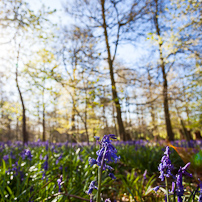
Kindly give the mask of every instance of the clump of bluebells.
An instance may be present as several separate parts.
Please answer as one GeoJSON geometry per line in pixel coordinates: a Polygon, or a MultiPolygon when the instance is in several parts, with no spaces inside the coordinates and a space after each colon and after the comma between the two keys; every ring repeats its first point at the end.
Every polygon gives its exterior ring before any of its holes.
{"type": "Polygon", "coordinates": [[[173,166],[171,163],[171,161],[169,157],[170,151],[168,146],[167,146],[163,156],[161,160],[161,164],[160,162],[158,169],[160,172],[160,176],[158,177],[162,180],[160,181],[164,181],[165,179],[166,178],[170,178],[168,177],[172,176],[171,170],[172,171],[174,167],[173,166]]]}
{"type": "MultiPolygon", "coordinates": [[[[190,164],[190,162],[185,165],[184,167],[180,167],[175,177],[172,173],[172,171],[174,168],[169,157],[170,151],[169,147],[167,146],[163,156],[159,165],[158,169],[160,172],[160,174],[159,178],[162,179],[160,180],[165,182],[166,193],[165,200],[166,201],[170,201],[169,196],[169,195],[174,194],[174,199],[176,194],[177,196],[177,200],[178,202],[182,202],[183,201],[184,189],[183,182],[183,178],[182,180],[183,175],[190,177],[192,177],[192,174],[188,173],[187,170],[190,164]],[[167,178],[169,178],[172,177],[172,188],[169,192],[168,189],[168,183],[167,178]]],[[[160,187],[161,186],[158,186],[153,189],[156,193],[160,187]]],[[[199,198],[200,200],[200,197],[199,198]]]]}
{"type": "Polygon", "coordinates": [[[33,156],[32,155],[30,150],[29,149],[25,149],[21,154],[21,156],[23,160],[27,158],[30,162],[31,161],[33,156]]]}
{"type": "MultiPolygon", "coordinates": [[[[112,179],[116,179],[116,178],[113,173],[112,174],[113,169],[112,167],[108,165],[108,163],[113,162],[117,162],[120,158],[121,157],[117,156],[117,151],[115,147],[111,144],[112,140],[111,139],[115,140],[116,139],[115,135],[111,134],[109,135],[105,135],[101,141],[99,141],[99,137],[95,137],[98,142],[100,146],[100,149],[96,152],[97,156],[97,159],[89,158],[89,164],[92,166],[96,164],[98,167],[98,183],[97,181],[98,186],[96,186],[96,181],[92,181],[87,192],[87,194],[91,195],[91,202],[92,200],[92,191],[95,189],[97,189],[97,194],[96,201],[99,202],[101,201],[101,195],[100,197],[101,191],[101,186],[102,176],[102,172],[107,170],[109,172],[108,176],[112,179]]],[[[110,200],[108,199],[107,199],[108,201],[110,200]]]]}

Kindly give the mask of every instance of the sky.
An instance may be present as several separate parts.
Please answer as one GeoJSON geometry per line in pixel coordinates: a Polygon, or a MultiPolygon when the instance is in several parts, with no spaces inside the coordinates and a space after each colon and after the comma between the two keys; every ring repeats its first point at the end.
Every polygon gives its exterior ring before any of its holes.
{"type": "MultiPolygon", "coordinates": [[[[73,23],[73,20],[65,14],[64,10],[62,5],[65,5],[64,0],[60,1],[56,0],[37,0],[33,1],[29,0],[28,2],[29,2],[31,9],[35,10],[37,11],[42,5],[43,4],[47,7],[49,7],[51,11],[52,10],[56,9],[57,11],[52,15],[49,18],[51,22],[60,25],[58,26],[69,25],[72,21],[73,23]]],[[[146,52],[143,45],[137,43],[137,45],[135,46],[131,44],[123,45],[120,44],[117,51],[117,56],[116,58],[122,62],[122,64],[131,68],[137,67],[137,64],[141,64],[142,57],[146,52]]],[[[11,78],[9,82],[9,85],[6,86],[8,92],[14,92],[15,80],[14,74],[10,74],[11,78]]],[[[3,49],[3,46],[0,47],[1,56],[6,56],[7,52],[4,50],[9,49],[9,45],[5,45],[3,49]]],[[[14,100],[19,100],[19,97],[16,89],[15,93],[14,100]]],[[[12,67],[11,71],[15,72],[15,68],[12,67]]],[[[131,111],[134,111],[133,106],[131,106],[131,111]]],[[[70,2],[70,0],[69,0],[65,2],[70,2]]]]}
{"type": "MultiPolygon", "coordinates": [[[[29,2],[33,9],[38,9],[43,3],[46,7],[50,7],[51,11],[52,10],[56,9],[57,10],[55,14],[51,16],[50,20],[54,23],[56,23],[61,26],[64,25],[68,25],[74,21],[74,20],[67,16],[64,10],[63,5],[72,1],[73,0],[66,0],[68,1],[62,0],[34,0],[36,1],[31,1],[29,2]]],[[[134,61],[137,61],[145,50],[144,49],[140,44],[136,46],[129,44],[125,45],[120,45],[117,52],[117,57],[118,59],[121,55],[121,61],[124,58],[126,64],[134,64],[134,61]]]]}

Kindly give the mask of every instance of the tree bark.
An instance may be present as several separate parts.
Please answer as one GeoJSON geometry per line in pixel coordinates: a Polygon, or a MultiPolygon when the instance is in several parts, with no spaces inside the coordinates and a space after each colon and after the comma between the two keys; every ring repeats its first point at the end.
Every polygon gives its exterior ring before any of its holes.
{"type": "Polygon", "coordinates": [[[75,107],[75,101],[73,100],[72,112],[71,119],[71,130],[74,134],[76,130],[75,119],[75,109],[76,105],[75,107]]]}
{"type": "Polygon", "coordinates": [[[16,87],[17,87],[21,102],[22,108],[23,122],[22,127],[23,141],[23,145],[28,142],[28,135],[26,129],[26,109],[24,104],[24,100],[19,86],[18,79],[18,68],[19,54],[19,50],[18,53],[17,59],[16,70],[16,79],[15,77],[16,83],[16,87]]]}
{"type": "Polygon", "coordinates": [[[181,116],[179,111],[179,107],[178,109],[176,102],[175,104],[175,106],[177,113],[179,120],[180,118],[180,123],[182,127],[182,131],[180,132],[184,133],[184,135],[187,141],[193,140],[193,137],[192,139],[191,135],[187,129],[181,116]]]}
{"type": "MultiPolygon", "coordinates": [[[[43,113],[42,117],[43,115],[42,120],[42,129],[43,127],[42,141],[44,141],[45,143],[46,139],[46,123],[45,125],[46,122],[45,117],[46,119],[45,114],[45,104],[44,99],[45,87],[43,86],[42,95],[42,101],[43,113]]],[[[45,85],[45,81],[44,84],[42,84],[45,85]]]]}
{"type": "MultiPolygon", "coordinates": [[[[149,105],[150,109],[150,112],[152,120],[152,133],[153,135],[156,134],[157,130],[156,120],[155,109],[153,101],[152,103],[151,101],[149,105]]],[[[153,100],[152,89],[152,80],[149,69],[147,69],[148,74],[149,88],[149,99],[152,100],[153,100]]]]}
{"type": "Polygon", "coordinates": [[[156,11],[154,17],[154,21],[157,35],[159,40],[158,41],[159,50],[160,58],[160,67],[162,72],[163,78],[163,97],[164,111],[166,126],[167,133],[167,137],[169,141],[173,141],[174,139],[174,134],[172,130],[172,126],[171,123],[169,110],[168,95],[168,89],[167,74],[165,69],[165,65],[163,57],[162,49],[161,34],[159,25],[158,20],[159,9],[158,8],[158,0],[155,0],[156,6],[156,11]]]}
{"type": "Polygon", "coordinates": [[[46,134],[45,129],[46,131],[45,120],[45,105],[43,102],[43,119],[42,124],[43,130],[42,141],[46,141],[46,134]]]}
{"type": "Polygon", "coordinates": [[[110,73],[111,85],[112,91],[112,95],[113,101],[115,105],[117,114],[117,119],[119,130],[120,139],[123,141],[125,141],[127,140],[125,130],[122,119],[121,111],[121,107],[117,93],[117,91],[114,76],[113,61],[111,58],[111,54],[109,42],[108,37],[106,21],[105,10],[105,0],[101,0],[102,14],[103,25],[105,40],[107,50],[108,58],[107,56],[108,62],[110,73]]]}

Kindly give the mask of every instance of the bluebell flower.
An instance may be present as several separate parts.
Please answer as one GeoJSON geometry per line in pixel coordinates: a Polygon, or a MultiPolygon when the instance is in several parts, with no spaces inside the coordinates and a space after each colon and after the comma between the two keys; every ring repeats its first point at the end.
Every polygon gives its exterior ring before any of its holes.
{"type": "Polygon", "coordinates": [[[44,171],[42,179],[44,179],[46,174],[46,171],[48,171],[49,164],[48,163],[48,156],[47,154],[44,158],[45,162],[42,164],[44,171]]]}
{"type": "Polygon", "coordinates": [[[115,135],[109,134],[111,135],[105,135],[101,141],[99,143],[101,147],[96,153],[97,155],[97,159],[91,158],[90,156],[89,161],[89,163],[92,167],[95,163],[96,164],[99,166],[103,165],[103,170],[110,169],[108,170],[112,170],[114,169],[110,166],[106,165],[106,163],[113,162],[117,162],[120,158],[120,157],[116,155],[117,151],[113,145],[112,146],[110,138],[112,139],[116,139],[115,135]]]}
{"type": "MultiPolygon", "coordinates": [[[[107,163],[113,162],[117,162],[120,158],[121,157],[117,156],[117,151],[113,145],[110,143],[113,142],[109,139],[116,139],[115,135],[111,134],[109,135],[104,135],[104,136],[101,141],[97,142],[100,144],[100,149],[96,152],[97,156],[97,159],[89,158],[89,164],[92,166],[96,164],[99,166],[99,169],[98,169],[101,174],[99,175],[102,175],[102,171],[105,170],[113,171],[112,170],[114,169],[112,167],[106,164],[107,163]]],[[[99,180],[102,178],[99,178],[98,181],[99,185],[99,189],[95,185],[95,181],[92,181],[87,192],[87,194],[92,194],[92,192],[94,189],[98,189],[98,195],[99,195],[98,197],[100,197],[100,183],[101,184],[99,180]]],[[[116,178],[113,173],[110,172],[109,175],[112,179],[116,179],[116,178]]],[[[98,137],[94,137],[98,140],[100,139],[98,137]]]]}
{"type": "Polygon", "coordinates": [[[101,145],[101,149],[96,152],[96,153],[98,156],[96,160],[97,161],[97,165],[100,166],[101,166],[102,161],[103,159],[105,164],[105,162],[107,163],[112,162],[116,162],[121,158],[116,155],[117,151],[113,145],[112,146],[110,138],[112,139],[116,139],[115,135],[109,134],[111,135],[105,135],[99,144],[101,145]]]}
{"type": "Polygon", "coordinates": [[[182,202],[182,197],[184,193],[184,188],[182,184],[182,173],[178,173],[177,176],[176,187],[177,187],[176,191],[178,200],[178,202],[182,202]]]}
{"type": "Polygon", "coordinates": [[[47,152],[49,148],[49,142],[47,140],[45,143],[45,148],[47,152]]]}
{"type": "Polygon", "coordinates": [[[170,191],[172,193],[174,193],[175,189],[175,182],[172,182],[172,187],[170,191]]]}
{"type": "Polygon", "coordinates": [[[116,178],[113,173],[109,173],[109,177],[112,179],[116,179],[116,178]]]}
{"type": "Polygon", "coordinates": [[[25,149],[21,154],[22,159],[24,160],[26,158],[31,161],[33,156],[32,155],[30,150],[29,149],[25,149]]]}
{"type": "Polygon", "coordinates": [[[89,157],[89,163],[92,167],[94,164],[97,164],[97,161],[93,158],[89,157]]]}
{"type": "Polygon", "coordinates": [[[11,150],[10,155],[11,159],[16,159],[15,153],[14,155],[12,151],[11,150]]]}
{"type": "Polygon", "coordinates": [[[96,182],[94,181],[92,181],[89,186],[89,188],[87,192],[87,194],[92,194],[92,192],[94,189],[98,189],[97,188],[95,185],[96,182]]]}
{"type": "Polygon", "coordinates": [[[9,156],[8,155],[4,155],[3,158],[3,159],[6,163],[9,159],[9,156]]]}
{"type": "Polygon", "coordinates": [[[56,161],[56,166],[62,158],[63,156],[63,154],[61,154],[56,161]]]}
{"type": "Polygon", "coordinates": [[[145,173],[144,171],[143,176],[144,180],[146,180],[147,179],[146,174],[147,176],[147,170],[145,170],[145,173]]]}
{"type": "Polygon", "coordinates": [[[43,164],[43,168],[46,172],[48,169],[48,156],[47,154],[44,158],[45,162],[43,164]]]}
{"type": "Polygon", "coordinates": [[[158,169],[160,172],[160,176],[158,177],[162,180],[160,181],[164,181],[165,177],[167,177],[167,178],[171,176],[172,176],[171,172],[173,169],[173,165],[172,165],[170,160],[169,157],[170,151],[168,146],[167,145],[166,150],[164,153],[164,156],[162,157],[161,162],[159,165],[158,169]]]}
{"type": "Polygon", "coordinates": [[[15,176],[17,176],[19,172],[20,169],[19,168],[18,161],[16,161],[15,164],[12,164],[12,169],[11,169],[14,173],[15,176]]]}
{"type": "Polygon", "coordinates": [[[98,141],[99,141],[100,137],[96,136],[93,137],[98,141]]]}
{"type": "Polygon", "coordinates": [[[176,192],[178,200],[178,202],[182,202],[182,197],[184,193],[184,188],[182,182],[182,174],[186,175],[190,177],[192,177],[192,174],[188,173],[186,170],[190,164],[190,162],[188,163],[183,167],[180,167],[176,176],[176,192]]]}
{"type": "Polygon", "coordinates": [[[62,174],[59,179],[57,179],[58,186],[59,188],[59,192],[61,192],[61,188],[62,178],[63,180],[62,174]]]}
{"type": "Polygon", "coordinates": [[[157,186],[152,189],[156,192],[159,190],[160,186],[157,186]]]}
{"type": "Polygon", "coordinates": [[[114,170],[111,166],[107,165],[106,164],[105,168],[111,171],[114,170]]]}

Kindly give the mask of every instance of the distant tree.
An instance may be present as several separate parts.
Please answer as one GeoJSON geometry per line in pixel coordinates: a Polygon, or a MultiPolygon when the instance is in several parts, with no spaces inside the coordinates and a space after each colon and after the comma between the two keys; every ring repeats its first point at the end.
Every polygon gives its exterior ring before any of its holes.
{"type": "Polygon", "coordinates": [[[11,43],[9,42],[14,41],[15,45],[16,65],[15,77],[16,85],[20,97],[22,108],[23,122],[22,127],[23,141],[24,145],[28,140],[28,136],[26,128],[26,110],[25,103],[22,91],[19,82],[19,66],[22,62],[20,61],[22,54],[22,50],[25,49],[22,45],[22,42],[26,40],[26,38],[31,38],[30,35],[32,33],[40,32],[42,27],[42,24],[45,20],[45,16],[54,12],[50,11],[46,11],[43,9],[39,10],[37,13],[31,10],[28,3],[26,1],[20,0],[17,1],[13,0],[2,0],[0,5],[3,12],[0,13],[0,17],[1,23],[0,25],[4,32],[4,35],[8,34],[10,38],[6,43],[11,43]]]}
{"type": "Polygon", "coordinates": [[[118,95],[117,87],[114,74],[114,61],[116,57],[117,51],[119,45],[121,40],[125,37],[124,34],[128,32],[128,27],[140,17],[144,11],[145,6],[145,2],[137,0],[133,1],[114,1],[99,0],[95,1],[75,1],[75,2],[71,9],[67,9],[68,13],[72,14],[81,22],[82,26],[84,25],[91,29],[95,37],[102,42],[105,47],[104,50],[106,53],[105,58],[108,64],[109,76],[111,83],[112,98],[115,105],[120,138],[122,140],[129,140],[130,138],[126,134],[122,118],[122,113],[121,108],[120,99],[118,95]]]}

